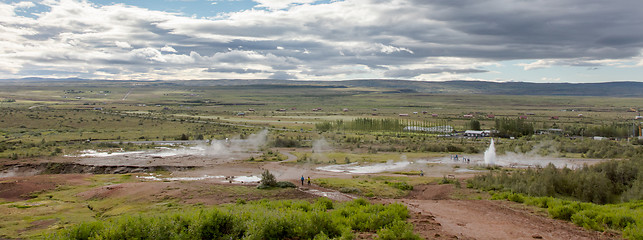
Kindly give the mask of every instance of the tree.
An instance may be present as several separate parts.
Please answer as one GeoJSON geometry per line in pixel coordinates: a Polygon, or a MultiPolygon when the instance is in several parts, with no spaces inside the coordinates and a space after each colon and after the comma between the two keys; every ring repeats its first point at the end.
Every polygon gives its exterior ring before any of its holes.
{"type": "Polygon", "coordinates": [[[481,130],[481,125],[479,121],[474,119],[472,119],[471,121],[470,119],[469,125],[468,123],[470,129],[472,130],[476,130],[477,131],[481,130]]]}
{"type": "Polygon", "coordinates": [[[277,184],[276,177],[271,173],[267,170],[265,170],[262,174],[261,185],[263,185],[265,187],[272,187],[277,186],[277,184]]]}
{"type": "Polygon", "coordinates": [[[534,132],[534,128],[532,123],[528,123],[521,119],[512,119],[504,118],[502,119],[496,119],[496,125],[495,127],[498,132],[496,136],[503,137],[518,137],[532,135],[534,132]]]}

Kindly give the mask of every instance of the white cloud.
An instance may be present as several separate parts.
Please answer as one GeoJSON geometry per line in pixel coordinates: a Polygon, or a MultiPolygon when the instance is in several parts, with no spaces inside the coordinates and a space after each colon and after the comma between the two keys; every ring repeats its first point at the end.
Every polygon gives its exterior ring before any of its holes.
{"type": "Polygon", "coordinates": [[[607,66],[611,66],[620,67],[632,61],[629,59],[590,59],[581,58],[577,59],[543,59],[535,61],[531,63],[519,63],[515,66],[521,66],[525,70],[533,70],[538,69],[549,68],[555,66],[578,67],[588,67],[607,66]]]}
{"type": "Polygon", "coordinates": [[[266,8],[273,10],[278,10],[283,9],[299,4],[309,4],[315,2],[319,0],[252,0],[258,3],[257,7],[261,7],[266,8]]]}
{"type": "Polygon", "coordinates": [[[381,52],[389,54],[392,53],[396,52],[400,52],[404,51],[413,54],[413,51],[410,50],[406,48],[397,47],[388,45],[380,44],[379,45],[381,48],[381,52]]]}
{"type": "Polygon", "coordinates": [[[524,70],[532,70],[537,69],[548,68],[555,64],[556,62],[552,60],[537,60],[537,61],[530,63],[520,63],[515,65],[520,66],[524,68],[524,70]]]}
{"type": "Polygon", "coordinates": [[[17,8],[26,9],[36,7],[36,4],[32,2],[22,1],[24,2],[19,2],[14,4],[15,7],[17,8]]]}
{"type": "Polygon", "coordinates": [[[115,41],[115,44],[117,47],[127,49],[132,48],[132,47],[129,43],[121,41],[115,41]]]}
{"type": "Polygon", "coordinates": [[[160,51],[167,52],[171,52],[176,53],[177,51],[172,47],[168,45],[166,45],[160,49],[162,50],[160,51]]]}

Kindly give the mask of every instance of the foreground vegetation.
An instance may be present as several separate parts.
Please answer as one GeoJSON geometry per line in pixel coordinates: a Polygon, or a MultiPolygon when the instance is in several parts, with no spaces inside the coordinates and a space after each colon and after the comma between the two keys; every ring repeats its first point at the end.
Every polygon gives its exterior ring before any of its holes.
{"type": "Polygon", "coordinates": [[[180,213],[176,212],[159,214],[152,216],[125,216],[109,220],[83,223],[58,232],[51,237],[55,239],[215,239],[354,239],[356,234],[364,232],[377,233],[377,239],[421,239],[413,231],[412,225],[404,221],[410,216],[405,206],[401,204],[371,204],[363,199],[342,203],[335,203],[325,198],[321,198],[312,203],[305,201],[261,201],[246,203],[242,201],[234,205],[225,205],[217,208],[203,209],[180,213]]]}

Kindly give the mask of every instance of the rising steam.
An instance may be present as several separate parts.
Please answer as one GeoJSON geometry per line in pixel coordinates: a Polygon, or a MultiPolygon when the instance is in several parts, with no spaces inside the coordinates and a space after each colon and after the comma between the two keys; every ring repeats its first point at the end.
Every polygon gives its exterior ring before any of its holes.
{"type": "Polygon", "coordinates": [[[488,148],[484,153],[484,161],[485,165],[495,165],[496,157],[496,152],[494,142],[492,137],[491,142],[488,148]]]}

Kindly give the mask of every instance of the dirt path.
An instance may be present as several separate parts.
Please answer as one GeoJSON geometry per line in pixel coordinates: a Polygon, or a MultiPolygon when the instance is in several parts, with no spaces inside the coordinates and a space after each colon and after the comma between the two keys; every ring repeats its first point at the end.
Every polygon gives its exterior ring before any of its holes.
{"type": "Polygon", "coordinates": [[[460,239],[615,239],[616,237],[593,231],[589,231],[568,222],[552,219],[541,214],[535,213],[521,205],[505,201],[477,200],[457,200],[447,199],[452,189],[452,185],[426,185],[419,187],[411,193],[407,199],[397,199],[408,206],[410,210],[428,216],[436,221],[443,232],[449,235],[456,236],[460,239]]]}
{"type": "Polygon", "coordinates": [[[468,239],[610,239],[606,236],[602,236],[598,233],[587,231],[579,227],[574,226],[569,223],[547,218],[512,208],[503,202],[483,200],[409,200],[405,203],[435,217],[436,221],[440,223],[444,231],[468,239]]]}

